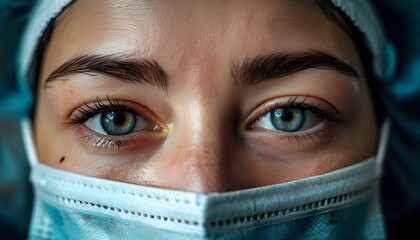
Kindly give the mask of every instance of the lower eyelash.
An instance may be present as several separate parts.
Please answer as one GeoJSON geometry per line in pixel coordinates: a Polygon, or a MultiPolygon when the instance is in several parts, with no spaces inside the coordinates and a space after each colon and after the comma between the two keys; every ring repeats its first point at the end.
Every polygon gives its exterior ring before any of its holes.
{"type": "Polygon", "coordinates": [[[284,134],[280,137],[285,140],[286,140],[295,145],[299,149],[303,146],[311,145],[315,143],[327,143],[330,141],[331,135],[330,137],[330,132],[324,129],[321,129],[311,133],[295,134],[284,134]]]}
{"type": "Polygon", "coordinates": [[[83,136],[81,140],[83,144],[90,145],[91,145],[97,149],[119,150],[126,147],[135,145],[136,143],[135,139],[133,137],[127,136],[115,138],[108,138],[100,136],[92,135],[85,135],[87,136],[83,136]]]}

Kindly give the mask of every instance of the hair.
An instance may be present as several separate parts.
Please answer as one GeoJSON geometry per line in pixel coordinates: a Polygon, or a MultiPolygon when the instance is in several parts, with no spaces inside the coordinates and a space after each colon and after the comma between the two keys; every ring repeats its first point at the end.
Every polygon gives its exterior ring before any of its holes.
{"type": "MultiPolygon", "coordinates": [[[[315,0],[316,4],[329,20],[336,24],[340,28],[349,35],[355,45],[365,73],[369,92],[371,93],[372,99],[374,106],[377,123],[379,125],[381,124],[385,115],[385,109],[380,97],[380,87],[374,73],[372,61],[372,53],[368,47],[366,37],[359,29],[355,27],[351,19],[338,8],[329,0],[315,0]]],[[[34,59],[32,63],[28,74],[29,78],[30,87],[33,91],[35,100],[37,97],[36,87],[38,83],[44,55],[50,39],[54,30],[55,22],[56,18],[51,20],[39,41],[35,52],[34,59]]],[[[77,0],[74,0],[63,9],[63,11],[73,4],[77,0]]],[[[34,114],[34,104],[30,114],[33,120],[34,114]]]]}

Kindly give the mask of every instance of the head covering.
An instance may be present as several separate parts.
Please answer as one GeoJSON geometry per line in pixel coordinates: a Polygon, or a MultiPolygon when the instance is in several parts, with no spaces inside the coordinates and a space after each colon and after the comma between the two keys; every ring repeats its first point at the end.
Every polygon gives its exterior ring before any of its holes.
{"type": "Polygon", "coordinates": [[[37,4],[33,10],[31,15],[31,19],[25,29],[18,54],[18,76],[21,86],[22,91],[29,95],[32,95],[32,90],[28,84],[28,75],[31,64],[34,60],[34,54],[39,41],[51,20],[57,17],[68,4],[72,2],[72,0],[56,0],[52,1],[48,0],[38,0],[37,4]]]}
{"type": "MultiPolygon", "coordinates": [[[[420,192],[412,189],[414,180],[420,178],[420,164],[419,159],[412,159],[420,156],[420,149],[416,143],[420,143],[420,127],[419,114],[413,113],[414,103],[419,102],[420,94],[419,72],[420,58],[419,44],[406,46],[395,44],[406,52],[405,66],[398,69],[398,75],[393,75],[396,64],[396,56],[392,46],[385,37],[382,25],[370,2],[365,0],[331,0],[334,5],[341,10],[366,37],[367,44],[372,53],[373,59],[374,72],[380,82],[381,89],[374,89],[380,91],[387,109],[395,123],[392,129],[391,140],[386,162],[387,170],[384,175],[399,175],[395,178],[403,180],[393,185],[410,198],[410,207],[405,206],[407,211],[420,201],[420,192]],[[411,174],[405,175],[405,170],[411,174]]],[[[0,136],[1,153],[0,166],[0,188],[4,188],[5,181],[2,177],[9,173],[15,176],[12,180],[18,182],[24,179],[26,184],[26,170],[11,171],[6,169],[25,169],[28,164],[15,165],[26,161],[23,151],[15,151],[23,144],[19,136],[15,134],[3,134],[8,131],[19,132],[9,126],[16,125],[17,120],[28,114],[32,101],[32,93],[29,87],[27,75],[39,40],[51,20],[58,16],[72,0],[62,0],[14,1],[0,0],[0,22],[1,29],[11,29],[12,35],[4,36],[0,39],[1,53],[0,60],[4,61],[12,59],[17,56],[16,61],[6,69],[0,68],[0,77],[7,80],[1,82],[0,90],[4,93],[0,99],[0,126],[2,134],[0,136]],[[1,14],[19,9],[19,3],[25,6],[19,16],[25,16],[29,14],[30,18],[15,19],[17,24],[13,25],[7,15],[3,16],[1,14]],[[25,29],[21,28],[26,19],[30,19],[25,29]],[[21,38],[19,48],[12,43],[21,38]],[[4,163],[11,165],[3,168],[4,163]],[[10,9],[4,7],[15,5],[10,9]],[[2,11],[3,6],[7,11],[2,11]],[[24,30],[22,36],[20,30],[24,30]],[[17,32],[13,34],[15,28],[17,32]]],[[[384,1],[377,0],[380,9],[407,10],[411,17],[406,19],[407,28],[404,34],[415,33],[414,37],[409,35],[413,43],[420,40],[420,31],[417,25],[408,24],[409,21],[420,21],[417,8],[410,8],[410,3],[405,4],[390,0],[384,1]]],[[[401,18],[395,18],[391,25],[396,28],[400,26],[394,23],[401,18]]],[[[393,36],[396,42],[407,36],[393,36]]],[[[8,217],[16,216],[15,212],[9,211],[8,217]]],[[[10,207],[10,202],[4,204],[10,207]]],[[[417,0],[409,0],[413,2],[417,0]]]]}

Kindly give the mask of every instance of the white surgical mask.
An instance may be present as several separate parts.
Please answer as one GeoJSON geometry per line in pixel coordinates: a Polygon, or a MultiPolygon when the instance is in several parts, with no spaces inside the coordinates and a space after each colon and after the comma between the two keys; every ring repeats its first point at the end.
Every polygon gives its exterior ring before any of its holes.
{"type": "Polygon", "coordinates": [[[214,193],[204,194],[150,187],[125,183],[85,176],[57,169],[37,162],[28,120],[23,125],[27,149],[32,166],[31,180],[35,191],[35,202],[29,235],[29,239],[198,239],[384,239],[386,235],[380,205],[379,187],[381,172],[381,163],[387,138],[388,124],[384,124],[378,155],[339,170],[317,176],[281,184],[223,193],[214,193]]]}

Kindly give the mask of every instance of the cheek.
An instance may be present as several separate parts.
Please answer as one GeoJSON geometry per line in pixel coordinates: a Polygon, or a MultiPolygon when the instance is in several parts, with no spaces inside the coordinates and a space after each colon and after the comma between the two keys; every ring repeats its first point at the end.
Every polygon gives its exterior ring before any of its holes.
{"type": "MultiPolygon", "coordinates": [[[[67,125],[64,121],[60,121],[57,112],[49,103],[45,95],[40,94],[36,105],[35,112],[34,125],[35,139],[39,160],[41,162],[61,169],[74,171],[76,169],[84,169],[86,161],[81,161],[82,159],[86,159],[87,157],[78,147],[77,141],[74,137],[73,131],[65,126],[67,125]]],[[[87,175],[93,175],[91,173],[87,175]]]]}
{"type": "Polygon", "coordinates": [[[49,164],[55,163],[53,159],[58,158],[56,159],[61,159],[62,156],[58,156],[57,150],[61,148],[55,140],[55,136],[57,136],[57,133],[53,127],[51,127],[55,124],[51,121],[50,114],[47,110],[44,100],[41,95],[41,98],[37,100],[35,112],[34,125],[35,141],[37,146],[39,161],[49,164]]]}
{"type": "Polygon", "coordinates": [[[235,155],[227,165],[229,169],[229,178],[236,180],[229,183],[232,189],[240,189],[263,186],[287,182],[300,179],[318,175],[342,168],[363,159],[357,159],[353,153],[356,149],[351,149],[345,146],[341,142],[337,142],[329,148],[323,148],[318,151],[295,153],[291,154],[283,153],[279,153],[269,156],[260,154],[262,152],[250,151],[249,149],[235,155]]]}

